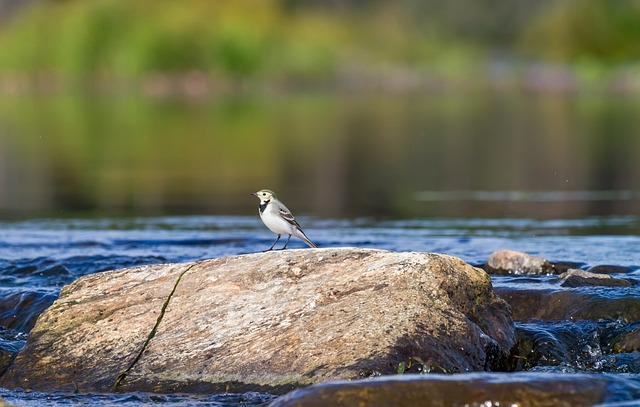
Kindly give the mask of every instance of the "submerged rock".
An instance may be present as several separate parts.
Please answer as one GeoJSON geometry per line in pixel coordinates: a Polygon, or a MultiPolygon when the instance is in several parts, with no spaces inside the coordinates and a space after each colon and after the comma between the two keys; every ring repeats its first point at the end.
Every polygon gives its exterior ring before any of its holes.
{"type": "Polygon", "coordinates": [[[589,268],[589,272],[601,274],[609,274],[628,273],[638,269],[637,267],[631,266],[607,265],[597,265],[589,268]]]}
{"type": "Polygon", "coordinates": [[[493,293],[490,278],[485,272],[447,255],[344,248],[340,249],[292,250],[229,257],[193,263],[145,266],[84,276],[63,289],[60,298],[39,318],[24,349],[0,381],[0,386],[40,390],[191,392],[258,391],[283,392],[301,385],[394,373],[411,360],[421,360],[423,367],[450,372],[478,371],[505,368],[516,337],[508,305],[493,293]]]}
{"type": "Polygon", "coordinates": [[[566,287],[600,286],[618,286],[627,287],[632,285],[631,282],[621,279],[614,278],[606,274],[600,274],[578,269],[571,269],[566,272],[558,276],[559,282],[561,286],[566,287]]]}
{"type": "Polygon", "coordinates": [[[640,298],[621,294],[617,296],[607,296],[596,292],[590,293],[576,291],[568,289],[515,289],[507,287],[496,287],[495,291],[499,296],[507,301],[511,307],[513,320],[524,321],[535,319],[546,320],[590,320],[595,321],[601,319],[615,320],[619,318],[629,321],[640,320],[640,298]]]}
{"type": "Polygon", "coordinates": [[[486,268],[487,272],[494,274],[550,274],[554,272],[553,265],[545,259],[541,257],[521,252],[506,250],[501,250],[491,254],[487,261],[486,268]]]}
{"type": "Polygon", "coordinates": [[[605,343],[607,348],[616,353],[627,353],[640,351],[640,321],[635,321],[635,322],[611,331],[609,332],[605,338],[605,343]]]}
{"type": "Polygon", "coordinates": [[[407,375],[346,382],[327,383],[296,390],[271,402],[268,407],[321,407],[362,406],[376,407],[390,406],[401,407],[408,406],[543,406],[587,406],[635,398],[640,398],[637,389],[637,382],[630,379],[607,375],[569,374],[548,374],[538,372],[534,373],[433,375],[407,375]]]}
{"type": "Polygon", "coordinates": [[[9,289],[5,291],[0,299],[0,327],[10,328],[22,332],[27,332],[34,326],[38,316],[52,304],[56,299],[55,295],[36,291],[30,292],[9,289]]]}

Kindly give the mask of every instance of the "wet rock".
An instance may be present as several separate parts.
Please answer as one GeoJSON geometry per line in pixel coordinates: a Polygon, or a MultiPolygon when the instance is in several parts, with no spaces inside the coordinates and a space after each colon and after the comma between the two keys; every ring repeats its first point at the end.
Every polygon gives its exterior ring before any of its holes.
{"type": "Polygon", "coordinates": [[[636,321],[636,322],[611,331],[606,336],[604,341],[606,345],[612,352],[619,353],[628,353],[638,351],[640,351],[640,321],[636,321]]]}
{"type": "Polygon", "coordinates": [[[517,324],[517,342],[514,351],[517,361],[516,371],[526,370],[568,372],[619,372],[618,367],[619,358],[609,353],[601,343],[603,335],[609,328],[610,322],[598,321],[578,321],[574,323],[567,321],[538,321],[517,324]]]}
{"type": "Polygon", "coordinates": [[[552,264],[554,274],[561,274],[571,269],[580,269],[584,267],[585,263],[578,262],[564,261],[553,261],[552,264]]]}
{"type": "Polygon", "coordinates": [[[501,250],[491,254],[487,261],[486,270],[491,274],[549,274],[554,272],[553,265],[546,260],[538,256],[515,251],[505,250],[501,250]]]}
{"type": "Polygon", "coordinates": [[[639,345],[640,335],[638,322],[626,326],[622,320],[611,321],[602,319],[598,321],[581,320],[577,321],[542,321],[538,320],[516,324],[517,340],[513,352],[516,362],[515,371],[560,372],[621,373],[640,374],[640,360],[639,345]]]}
{"type": "Polygon", "coordinates": [[[52,304],[56,298],[53,294],[29,291],[18,291],[14,292],[5,292],[0,299],[0,326],[23,332],[29,332],[34,325],[38,316],[52,304]]]}
{"type": "Polygon", "coordinates": [[[612,265],[596,265],[598,266],[590,267],[588,271],[592,273],[607,274],[629,273],[637,269],[637,267],[632,267],[612,265]]]}
{"type": "Polygon", "coordinates": [[[24,347],[26,336],[26,334],[22,333],[0,326],[0,376],[4,373],[20,350],[24,347]]]}
{"type": "Polygon", "coordinates": [[[403,362],[420,359],[437,371],[458,372],[505,368],[515,337],[508,304],[494,294],[488,274],[456,258],[444,255],[344,248],[259,253],[184,264],[154,265],[88,275],[63,288],[60,298],[38,320],[23,351],[0,380],[0,386],[41,390],[189,392],[241,392],[253,390],[284,392],[298,386],[338,379],[350,379],[395,373],[403,362]]]}
{"type": "Polygon", "coordinates": [[[564,374],[547,374],[538,373],[430,375],[407,375],[346,382],[327,383],[296,390],[271,402],[267,407],[319,407],[366,406],[370,407],[385,406],[406,407],[413,406],[554,406],[587,406],[628,399],[634,395],[638,399],[637,384],[633,380],[612,375],[564,374]]]}
{"type": "Polygon", "coordinates": [[[12,361],[15,356],[15,353],[11,351],[6,349],[0,348],[0,374],[4,373],[4,372],[8,367],[12,361]]]}
{"type": "Polygon", "coordinates": [[[631,321],[640,319],[640,299],[636,296],[626,296],[623,292],[616,296],[612,295],[608,296],[595,292],[589,293],[563,289],[516,289],[501,287],[495,287],[494,292],[507,301],[511,307],[513,319],[519,321],[523,321],[535,319],[548,320],[588,320],[609,319],[614,320],[620,318],[631,321]]]}
{"type": "Polygon", "coordinates": [[[631,282],[621,279],[613,278],[609,275],[603,274],[599,274],[588,271],[577,269],[571,269],[566,272],[558,276],[559,284],[564,287],[605,286],[611,287],[616,286],[627,287],[632,285],[631,282]]]}

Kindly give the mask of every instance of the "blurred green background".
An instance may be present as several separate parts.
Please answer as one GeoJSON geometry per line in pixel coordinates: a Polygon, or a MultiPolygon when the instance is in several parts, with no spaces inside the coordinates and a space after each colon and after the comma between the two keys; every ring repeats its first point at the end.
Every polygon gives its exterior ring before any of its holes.
{"type": "Polygon", "coordinates": [[[192,0],[179,2],[163,0],[0,0],[0,216],[26,216],[88,214],[253,214],[256,202],[247,193],[263,188],[273,188],[295,212],[327,217],[382,216],[386,217],[481,216],[570,217],[636,213],[640,195],[640,1],[406,0],[387,2],[376,0],[192,0]]]}

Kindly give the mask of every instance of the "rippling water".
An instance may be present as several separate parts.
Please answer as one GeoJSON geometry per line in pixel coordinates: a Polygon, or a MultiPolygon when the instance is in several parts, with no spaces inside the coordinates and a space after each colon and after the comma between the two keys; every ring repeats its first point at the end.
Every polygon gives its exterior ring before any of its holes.
{"type": "MultiPolygon", "coordinates": [[[[234,217],[194,216],[186,217],[21,220],[0,222],[0,350],[14,352],[22,347],[35,320],[57,297],[62,286],[88,273],[152,263],[180,262],[260,251],[269,247],[274,239],[256,217],[234,217]]],[[[310,238],[322,247],[353,246],[401,251],[421,251],[445,253],[457,256],[472,264],[481,265],[493,251],[504,249],[518,250],[541,256],[553,261],[569,261],[584,269],[602,265],[623,266],[615,276],[640,284],[640,218],[631,216],[563,220],[499,219],[436,219],[395,221],[370,219],[336,220],[299,218],[310,238]]],[[[614,315],[609,318],[552,321],[526,318],[517,321],[519,335],[531,348],[533,365],[522,365],[521,369],[541,372],[619,374],[637,381],[640,370],[640,352],[614,353],[608,347],[616,330],[634,329],[633,321],[614,315]]],[[[130,394],[126,395],[77,395],[0,390],[0,398],[22,406],[111,405],[140,407],[159,403],[184,406],[226,406],[257,405],[272,398],[265,394],[223,395],[203,397],[130,394]]],[[[565,292],[583,295],[585,305],[594,300],[604,305],[618,301],[640,301],[640,286],[608,288],[563,288],[554,283],[554,276],[492,276],[494,285],[499,292],[535,290],[553,295],[565,292]]],[[[290,248],[306,247],[302,242],[292,240],[290,248]]],[[[628,306],[632,315],[640,306],[635,302],[628,306]]]]}

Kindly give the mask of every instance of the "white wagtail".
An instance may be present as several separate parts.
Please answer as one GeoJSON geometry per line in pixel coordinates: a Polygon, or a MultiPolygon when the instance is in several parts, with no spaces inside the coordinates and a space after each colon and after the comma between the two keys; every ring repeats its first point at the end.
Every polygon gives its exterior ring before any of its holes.
{"type": "Polygon", "coordinates": [[[286,206],[278,200],[274,192],[266,189],[264,189],[251,194],[260,199],[259,212],[261,219],[268,228],[278,236],[268,251],[272,250],[283,234],[287,234],[288,238],[284,246],[280,250],[285,249],[292,235],[302,240],[308,245],[313,248],[318,248],[305,234],[298,223],[295,218],[286,206]]]}

